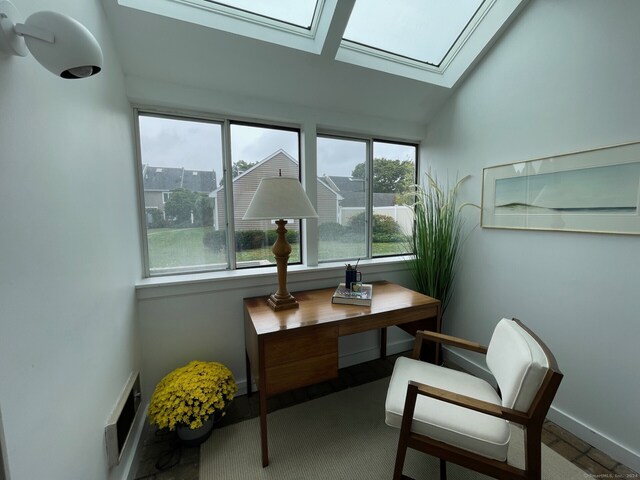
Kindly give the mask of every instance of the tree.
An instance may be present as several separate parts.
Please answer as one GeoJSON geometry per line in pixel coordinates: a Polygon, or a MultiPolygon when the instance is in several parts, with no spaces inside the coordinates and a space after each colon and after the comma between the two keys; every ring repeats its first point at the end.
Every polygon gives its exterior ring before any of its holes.
{"type": "Polygon", "coordinates": [[[197,194],[197,199],[195,203],[194,220],[194,224],[197,226],[213,226],[213,210],[211,200],[208,196],[209,195],[202,193],[197,194]]]}
{"type": "Polygon", "coordinates": [[[237,177],[238,176],[257,164],[257,162],[247,162],[243,160],[237,160],[239,161],[233,163],[232,168],[232,174],[233,178],[237,177]]]}
{"type": "MultiPolygon", "coordinates": [[[[376,193],[394,193],[401,194],[407,192],[415,182],[415,163],[409,160],[396,160],[384,158],[374,158],[373,163],[373,191],[376,193]]],[[[364,179],[365,167],[365,163],[359,163],[354,169],[351,177],[364,179]]]]}
{"type": "MultiPolygon", "coordinates": [[[[240,175],[248,170],[257,164],[257,162],[247,162],[243,160],[238,160],[232,164],[232,179],[240,175]]],[[[224,184],[224,176],[222,176],[218,185],[221,186],[224,184]]]]}
{"type": "Polygon", "coordinates": [[[167,218],[172,220],[174,224],[181,225],[191,225],[191,214],[196,212],[196,203],[199,197],[198,194],[187,189],[181,188],[172,191],[165,205],[165,211],[167,218]]]}

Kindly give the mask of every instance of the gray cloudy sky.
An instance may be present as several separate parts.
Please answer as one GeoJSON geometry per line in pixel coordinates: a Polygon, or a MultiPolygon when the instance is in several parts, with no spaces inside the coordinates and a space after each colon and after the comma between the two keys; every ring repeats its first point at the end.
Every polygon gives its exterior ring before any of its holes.
{"type": "MultiPolygon", "coordinates": [[[[182,167],[195,170],[215,170],[218,178],[222,177],[222,164],[221,129],[220,124],[149,116],[140,116],[140,130],[142,163],[156,167],[182,167]]],[[[231,125],[231,144],[232,162],[242,160],[253,163],[261,161],[281,148],[299,162],[297,132],[241,125],[231,125]]],[[[355,166],[365,160],[366,150],[364,142],[330,138],[318,138],[318,176],[329,175],[350,176],[355,166]]],[[[374,157],[396,158],[402,160],[409,159],[413,160],[414,148],[405,146],[375,143],[374,157]]]]}

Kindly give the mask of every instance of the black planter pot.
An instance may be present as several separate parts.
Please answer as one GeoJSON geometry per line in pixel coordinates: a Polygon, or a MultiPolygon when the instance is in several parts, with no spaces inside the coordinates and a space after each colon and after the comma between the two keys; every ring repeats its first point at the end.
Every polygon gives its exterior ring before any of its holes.
{"type": "Polygon", "coordinates": [[[187,425],[180,425],[176,426],[176,431],[177,437],[181,445],[190,447],[197,446],[205,442],[211,435],[216,424],[222,419],[222,412],[216,412],[207,419],[200,428],[192,429],[187,425]]]}

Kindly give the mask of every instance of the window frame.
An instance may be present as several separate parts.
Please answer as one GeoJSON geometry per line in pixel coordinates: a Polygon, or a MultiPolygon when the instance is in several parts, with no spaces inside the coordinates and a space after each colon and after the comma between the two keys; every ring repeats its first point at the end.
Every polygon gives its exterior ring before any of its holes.
{"type": "MultiPolygon", "coordinates": [[[[134,134],[136,151],[135,157],[138,193],[138,201],[139,223],[142,247],[143,274],[145,279],[158,278],[169,278],[183,275],[206,274],[235,271],[248,271],[259,268],[268,268],[276,265],[264,265],[252,267],[237,268],[235,241],[235,218],[233,194],[233,185],[231,145],[231,124],[298,132],[298,178],[302,183],[302,140],[303,132],[301,126],[296,124],[266,120],[256,120],[233,116],[223,116],[201,112],[180,110],[142,105],[133,105],[134,134]],[[176,272],[157,274],[151,274],[148,238],[148,228],[146,222],[146,209],[143,178],[142,150],[139,120],[141,116],[215,124],[221,127],[221,148],[224,186],[225,190],[226,239],[227,243],[226,247],[227,267],[223,269],[209,269],[185,270],[176,272]]],[[[304,241],[302,224],[299,228],[300,236],[300,261],[289,263],[289,265],[303,265],[303,255],[304,241]]]]}
{"type": "MultiPolygon", "coordinates": [[[[223,158],[225,185],[225,196],[226,206],[231,205],[231,211],[226,207],[227,223],[227,249],[229,270],[242,270],[261,269],[273,267],[275,265],[261,265],[250,267],[244,267],[238,268],[235,244],[235,212],[233,196],[233,175],[226,175],[227,170],[232,173],[233,159],[231,148],[231,126],[236,125],[286,131],[297,132],[298,136],[298,180],[302,183],[302,137],[303,133],[300,127],[296,127],[272,124],[244,119],[227,119],[225,123],[226,128],[223,128],[223,158]],[[225,144],[225,135],[228,148],[228,155],[226,155],[225,144]]],[[[300,238],[300,260],[296,262],[288,262],[288,265],[303,265],[303,252],[304,244],[303,231],[301,220],[297,219],[300,238]]],[[[274,225],[274,230],[278,227],[274,225]]]]}
{"type": "MultiPolygon", "coordinates": [[[[354,134],[341,131],[331,130],[319,129],[316,133],[316,142],[319,137],[343,140],[360,141],[366,143],[365,174],[365,226],[366,258],[359,260],[370,260],[399,257],[413,254],[412,252],[408,252],[400,254],[373,255],[373,224],[374,204],[373,197],[374,193],[373,189],[374,181],[373,183],[374,171],[373,165],[374,155],[374,145],[376,142],[389,144],[409,146],[415,148],[414,180],[416,185],[418,183],[420,143],[406,140],[398,140],[388,137],[373,135],[354,134]]],[[[359,259],[353,258],[341,258],[326,260],[317,259],[319,265],[348,261],[354,261],[359,259]]]]}
{"type": "MultiPolygon", "coordinates": [[[[360,133],[328,128],[316,128],[306,131],[302,123],[286,122],[262,118],[256,119],[231,115],[223,115],[198,111],[133,104],[134,137],[136,150],[135,165],[137,178],[139,223],[144,280],[160,284],[165,283],[180,282],[180,277],[204,274],[208,279],[221,275],[228,277],[229,273],[247,275],[251,272],[276,267],[271,265],[237,268],[235,242],[235,221],[233,209],[227,209],[227,269],[186,270],[177,272],[157,274],[151,274],[150,267],[143,178],[143,171],[139,119],[141,115],[153,116],[162,118],[218,124],[221,128],[221,144],[226,206],[233,205],[233,198],[227,199],[227,195],[233,196],[233,177],[226,173],[232,171],[233,156],[231,154],[231,124],[294,131],[298,133],[298,178],[304,188],[305,180],[306,163],[313,161],[317,164],[317,148],[310,154],[311,158],[304,157],[306,136],[313,137],[315,142],[320,137],[362,141],[366,144],[365,176],[366,204],[366,247],[367,255],[362,262],[399,259],[412,253],[380,255],[373,256],[373,159],[375,142],[409,146],[415,148],[415,180],[418,184],[420,169],[420,141],[360,133]]],[[[300,261],[288,264],[302,269],[331,267],[343,263],[340,259],[324,260],[314,259],[308,264],[304,251],[318,251],[319,238],[314,239],[306,234],[307,228],[303,222],[299,225],[300,241],[300,261]]],[[[312,204],[317,205],[317,198],[311,198],[312,204]]],[[[344,258],[348,261],[357,259],[344,258]]]]}

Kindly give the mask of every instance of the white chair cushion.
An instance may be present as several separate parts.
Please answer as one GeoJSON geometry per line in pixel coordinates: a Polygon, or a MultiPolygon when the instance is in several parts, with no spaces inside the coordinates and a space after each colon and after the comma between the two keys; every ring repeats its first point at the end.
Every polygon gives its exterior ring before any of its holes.
{"type": "Polygon", "coordinates": [[[516,410],[527,412],[548,370],[548,359],[539,344],[524,330],[512,320],[502,319],[496,327],[491,339],[486,357],[487,366],[495,377],[502,395],[502,405],[516,410]]]}
{"type": "MultiPolygon", "coordinates": [[[[507,421],[425,396],[418,395],[414,417],[411,428],[412,431],[481,455],[501,461],[506,461],[510,432],[509,426],[507,421]]],[[[446,390],[496,404],[500,405],[500,398],[492,386],[483,380],[468,374],[416,360],[400,357],[396,361],[388,389],[385,408],[387,425],[400,428],[408,384],[412,380],[446,390]]]]}

